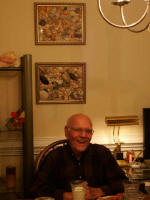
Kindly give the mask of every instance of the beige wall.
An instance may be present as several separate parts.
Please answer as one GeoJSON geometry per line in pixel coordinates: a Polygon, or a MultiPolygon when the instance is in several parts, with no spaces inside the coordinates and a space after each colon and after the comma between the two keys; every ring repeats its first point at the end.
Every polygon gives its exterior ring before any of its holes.
{"type": "MultiPolygon", "coordinates": [[[[43,144],[49,143],[49,139],[64,138],[64,133],[63,128],[67,118],[72,114],[80,112],[87,114],[92,118],[95,130],[94,141],[106,144],[113,143],[112,134],[112,129],[106,126],[104,120],[105,116],[126,115],[138,115],[140,119],[140,126],[121,127],[121,140],[124,142],[143,142],[142,111],[143,107],[150,107],[150,94],[149,81],[150,69],[149,65],[150,39],[150,33],[146,31],[142,33],[136,34],[130,32],[126,30],[117,29],[110,26],[100,17],[97,7],[97,0],[68,0],[65,2],[82,2],[86,3],[86,32],[87,36],[86,45],[55,45],[39,46],[34,44],[34,13],[33,0],[6,0],[0,2],[0,54],[14,50],[19,57],[25,54],[32,54],[33,64],[33,95],[34,133],[35,145],[43,140],[43,144]],[[87,100],[86,104],[61,104],[37,105],[35,102],[35,62],[86,62],[87,65],[86,70],[87,81],[86,88],[87,100]]],[[[64,0],[59,0],[59,2],[64,2],[64,0]]],[[[4,93],[9,91],[4,89],[4,93]]]]}

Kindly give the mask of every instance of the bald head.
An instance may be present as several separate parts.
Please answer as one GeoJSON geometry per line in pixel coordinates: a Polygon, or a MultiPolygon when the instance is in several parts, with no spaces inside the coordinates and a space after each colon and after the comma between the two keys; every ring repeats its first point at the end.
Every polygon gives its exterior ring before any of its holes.
{"type": "Polygon", "coordinates": [[[92,127],[92,123],[90,118],[87,116],[83,114],[79,113],[77,114],[75,114],[68,118],[70,119],[67,120],[67,124],[65,125],[70,126],[72,126],[77,123],[80,123],[80,121],[85,121],[90,124],[91,128],[92,127]]]}
{"type": "Polygon", "coordinates": [[[79,158],[83,152],[87,149],[88,145],[89,145],[92,138],[93,131],[92,127],[92,123],[89,117],[83,114],[79,113],[80,114],[75,114],[70,117],[67,121],[67,123],[65,127],[65,135],[68,140],[73,152],[79,158]]]}

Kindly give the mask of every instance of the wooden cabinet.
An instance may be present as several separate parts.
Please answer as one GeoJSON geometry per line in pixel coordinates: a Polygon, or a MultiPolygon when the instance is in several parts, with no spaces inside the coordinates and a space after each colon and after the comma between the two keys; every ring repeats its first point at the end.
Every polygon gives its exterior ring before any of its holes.
{"type": "MultiPolygon", "coordinates": [[[[26,194],[28,190],[32,175],[33,169],[33,114],[32,95],[32,55],[28,54],[21,57],[21,66],[19,67],[0,67],[0,71],[1,77],[4,73],[6,77],[8,72],[10,77],[11,72],[13,73],[15,72],[20,73],[20,86],[21,98],[20,103],[25,113],[25,120],[22,131],[22,144],[23,164],[23,176],[22,174],[23,181],[24,193],[26,194]]],[[[6,130],[0,129],[0,133],[1,135],[5,131],[6,133],[6,130]]],[[[0,95],[4,95],[1,92],[0,95]]],[[[9,97],[9,92],[8,94],[8,99],[9,97]]],[[[11,87],[11,82],[10,85],[11,87]]],[[[7,137],[6,140],[8,139],[7,137]]]]}
{"type": "Polygon", "coordinates": [[[150,159],[150,108],[143,108],[143,124],[144,140],[144,153],[143,151],[144,155],[144,159],[150,160],[148,159],[150,159]]]}

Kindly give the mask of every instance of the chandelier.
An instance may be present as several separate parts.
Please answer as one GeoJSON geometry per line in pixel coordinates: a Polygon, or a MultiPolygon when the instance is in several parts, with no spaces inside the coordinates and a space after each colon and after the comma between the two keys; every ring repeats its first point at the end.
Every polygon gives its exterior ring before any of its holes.
{"type": "MultiPolygon", "coordinates": [[[[126,15],[124,11],[124,7],[131,3],[131,1],[134,1],[132,0],[113,0],[111,3],[112,5],[117,6],[120,8],[120,14],[122,22],[122,24],[118,24],[113,22],[109,19],[108,18],[104,13],[103,9],[102,8],[102,0],[98,0],[98,5],[99,11],[103,19],[109,24],[115,27],[120,28],[125,28],[133,32],[138,33],[144,31],[150,27],[150,21],[144,25],[144,27],[139,29],[139,30],[134,28],[133,30],[133,27],[135,27],[140,24],[141,24],[148,14],[150,5],[150,0],[143,0],[145,4],[145,9],[143,13],[140,17],[140,18],[133,22],[128,24],[126,19],[126,15]]],[[[109,2],[107,0],[105,1],[109,2]]],[[[140,0],[135,0],[138,1],[140,0]]]]}

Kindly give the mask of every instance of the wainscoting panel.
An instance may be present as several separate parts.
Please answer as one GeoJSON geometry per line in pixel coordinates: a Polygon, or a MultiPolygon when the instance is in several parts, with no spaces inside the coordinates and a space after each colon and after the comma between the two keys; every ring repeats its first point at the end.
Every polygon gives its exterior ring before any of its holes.
{"type": "MultiPolygon", "coordinates": [[[[7,156],[23,156],[23,150],[22,145],[21,138],[19,139],[14,137],[14,138],[9,139],[2,141],[0,141],[0,157],[7,156]]],[[[53,138],[49,137],[41,137],[39,138],[35,138],[34,141],[34,155],[36,155],[46,146],[51,143],[61,139],[64,139],[64,137],[57,137],[53,138]]],[[[143,143],[125,143],[121,145],[121,150],[124,151],[132,151],[130,150],[137,151],[143,151],[143,143]]],[[[104,145],[110,149],[112,151],[114,150],[115,146],[115,144],[102,144],[104,145]]],[[[95,141],[98,141],[96,137],[95,137],[93,141],[92,139],[92,143],[98,143],[95,141]]]]}

